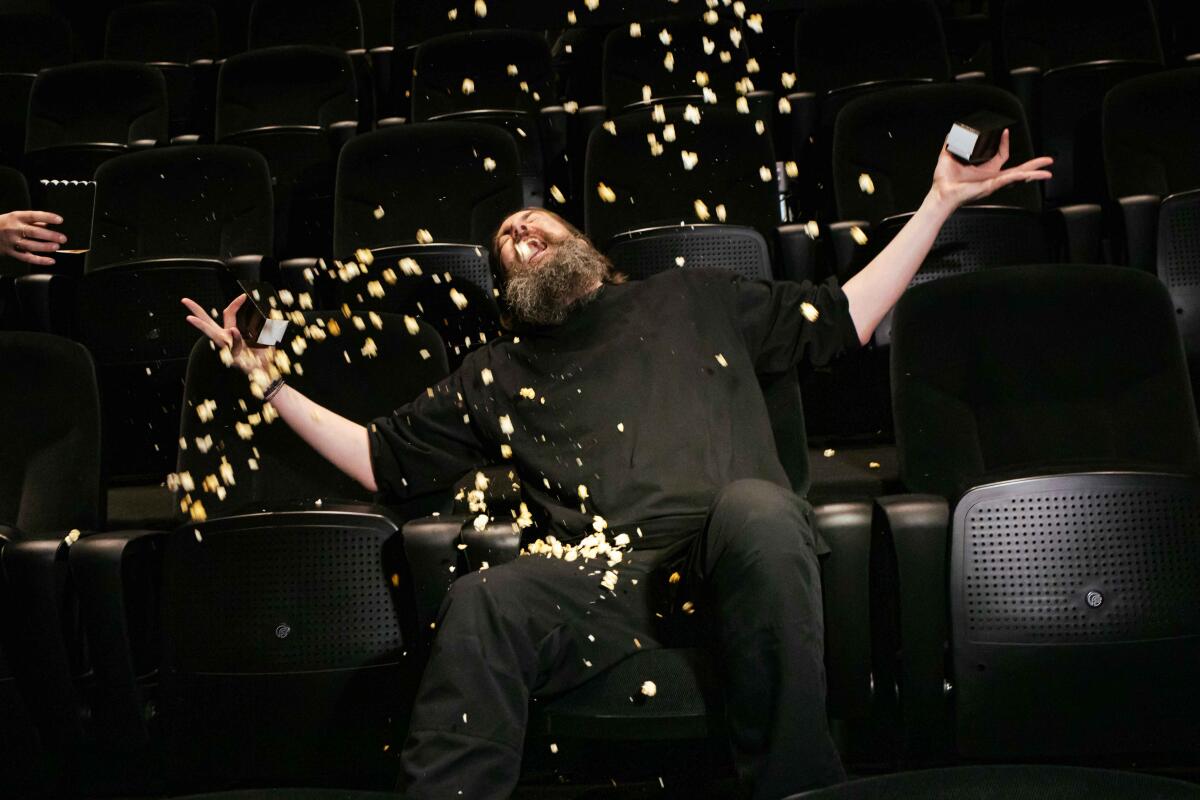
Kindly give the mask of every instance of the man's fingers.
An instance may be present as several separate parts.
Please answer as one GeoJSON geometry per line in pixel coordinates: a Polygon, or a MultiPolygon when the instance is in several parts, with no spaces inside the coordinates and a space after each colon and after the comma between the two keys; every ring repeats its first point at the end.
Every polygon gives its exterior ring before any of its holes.
{"type": "Polygon", "coordinates": [[[43,223],[41,224],[61,225],[64,221],[62,217],[54,213],[34,210],[21,211],[13,212],[15,217],[22,222],[33,224],[43,223]]]}
{"type": "Polygon", "coordinates": [[[41,240],[58,244],[62,244],[67,241],[67,237],[62,233],[34,224],[27,224],[22,226],[21,237],[27,241],[41,240]]]}
{"type": "Polygon", "coordinates": [[[10,252],[12,258],[32,265],[41,266],[53,266],[56,262],[54,259],[19,250],[14,250],[10,252]]]}
{"type": "Polygon", "coordinates": [[[232,328],[236,329],[237,326],[236,317],[237,312],[246,300],[248,296],[244,293],[233,300],[223,311],[223,324],[226,329],[232,328]]]}
{"type": "Polygon", "coordinates": [[[41,241],[27,237],[20,240],[20,246],[24,251],[43,252],[54,252],[58,250],[59,246],[57,242],[41,241]]]}
{"type": "Polygon", "coordinates": [[[1042,169],[1051,165],[1055,162],[1052,157],[1044,156],[1032,159],[1020,165],[1016,166],[1010,169],[1026,171],[1042,169]]]}

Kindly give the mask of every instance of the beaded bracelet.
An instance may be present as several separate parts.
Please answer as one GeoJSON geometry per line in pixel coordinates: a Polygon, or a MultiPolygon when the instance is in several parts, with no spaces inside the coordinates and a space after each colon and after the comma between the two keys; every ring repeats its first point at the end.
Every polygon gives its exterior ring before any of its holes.
{"type": "Polygon", "coordinates": [[[267,388],[263,395],[264,402],[271,400],[285,384],[285,380],[281,377],[274,380],[267,388]]]}

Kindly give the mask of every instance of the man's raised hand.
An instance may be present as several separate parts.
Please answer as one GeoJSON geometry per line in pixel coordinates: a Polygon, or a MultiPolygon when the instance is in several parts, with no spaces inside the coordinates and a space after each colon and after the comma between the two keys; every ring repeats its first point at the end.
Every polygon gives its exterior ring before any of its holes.
{"type": "Polygon", "coordinates": [[[274,348],[252,348],[246,345],[237,327],[236,316],[238,310],[247,298],[247,294],[241,294],[226,307],[222,314],[222,325],[218,324],[199,304],[188,298],[181,298],[182,304],[191,312],[186,319],[220,348],[228,348],[236,365],[249,376],[257,369],[268,370],[274,359],[274,348]]]}
{"type": "Polygon", "coordinates": [[[1005,129],[996,155],[986,163],[976,166],[965,165],[955,159],[943,145],[934,173],[932,190],[942,201],[950,203],[954,208],[987,196],[1007,185],[1020,181],[1047,180],[1052,176],[1047,168],[1052,165],[1053,159],[1049,157],[1039,157],[1007,169],[1002,168],[1009,158],[1009,130],[1005,129]]]}
{"type": "Polygon", "coordinates": [[[65,234],[49,229],[46,225],[61,225],[64,221],[59,215],[48,212],[31,211],[15,211],[0,215],[0,254],[37,266],[51,266],[55,264],[55,259],[40,253],[53,254],[67,241],[65,234]]]}

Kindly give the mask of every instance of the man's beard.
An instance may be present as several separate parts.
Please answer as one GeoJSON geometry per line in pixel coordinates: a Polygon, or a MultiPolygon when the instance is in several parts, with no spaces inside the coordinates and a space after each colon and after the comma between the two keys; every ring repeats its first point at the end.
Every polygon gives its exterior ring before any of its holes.
{"type": "Polygon", "coordinates": [[[572,309],[587,302],[594,295],[589,290],[609,275],[609,261],[583,238],[571,237],[559,244],[540,266],[522,269],[508,278],[505,291],[505,298],[514,318],[519,322],[536,325],[557,325],[563,323],[572,309]]]}

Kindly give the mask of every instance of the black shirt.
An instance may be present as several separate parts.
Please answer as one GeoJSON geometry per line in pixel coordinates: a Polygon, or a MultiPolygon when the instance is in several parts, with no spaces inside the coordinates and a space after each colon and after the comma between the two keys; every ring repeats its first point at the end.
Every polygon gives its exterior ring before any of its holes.
{"type": "Polygon", "coordinates": [[[674,269],[644,281],[604,286],[561,325],[525,330],[473,351],[455,372],[412,402],[369,425],[371,458],[377,485],[384,496],[397,499],[445,488],[479,466],[506,461],[503,445],[508,445],[526,497],[551,530],[538,530],[569,541],[591,533],[596,515],[605,519],[609,536],[625,531],[640,545],[699,529],[718,490],[737,478],[760,478],[791,488],[777,455],[767,409],[755,374],[781,372],[804,361],[818,366],[859,344],[845,295],[833,280],[824,284],[748,281],[723,270],[674,269]]]}

